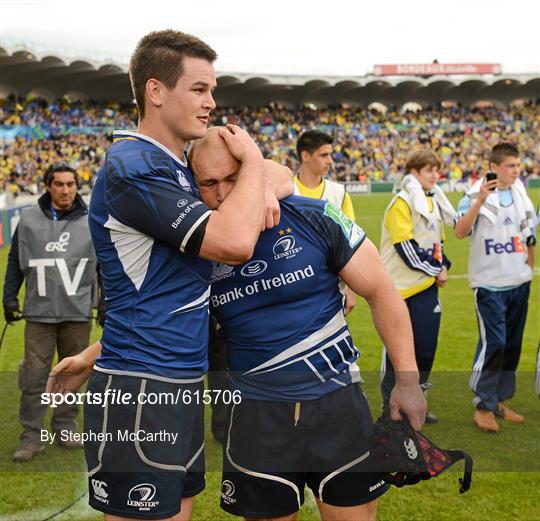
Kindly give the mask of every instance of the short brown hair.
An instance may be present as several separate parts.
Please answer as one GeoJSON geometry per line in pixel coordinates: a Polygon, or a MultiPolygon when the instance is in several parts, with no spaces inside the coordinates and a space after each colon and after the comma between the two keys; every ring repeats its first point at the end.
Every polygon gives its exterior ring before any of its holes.
{"type": "Polygon", "coordinates": [[[129,68],[129,75],[133,93],[136,101],[140,117],[144,117],[145,107],[145,89],[147,81],[151,78],[159,79],[169,90],[174,88],[183,71],[183,56],[204,59],[213,64],[217,57],[216,52],[202,40],[190,34],[172,30],[150,32],[140,40],[131,57],[129,68]]]}
{"type": "Polygon", "coordinates": [[[302,162],[302,157],[301,155],[303,151],[307,151],[311,155],[322,146],[328,144],[332,145],[333,139],[331,136],[318,130],[308,130],[299,136],[296,147],[299,161],[302,162]]]}
{"type": "Polygon", "coordinates": [[[434,166],[440,169],[442,165],[442,162],[437,154],[433,151],[429,149],[422,149],[411,154],[408,159],[405,167],[407,174],[413,170],[419,171],[426,166],[434,166]]]}
{"type": "Polygon", "coordinates": [[[494,146],[490,154],[489,161],[494,164],[499,165],[504,161],[505,157],[519,157],[519,151],[516,145],[512,143],[508,142],[503,142],[494,146]]]}

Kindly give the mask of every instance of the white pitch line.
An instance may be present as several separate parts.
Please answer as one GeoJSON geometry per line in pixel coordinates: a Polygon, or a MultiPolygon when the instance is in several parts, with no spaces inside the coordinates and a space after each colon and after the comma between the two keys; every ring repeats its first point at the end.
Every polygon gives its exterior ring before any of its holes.
{"type": "MultiPolygon", "coordinates": [[[[40,521],[47,518],[60,510],[76,499],[85,489],[80,488],[76,488],[76,495],[70,500],[66,498],[65,503],[61,504],[52,505],[45,508],[39,508],[23,511],[19,511],[14,514],[4,515],[0,516],[2,521],[40,521]]],[[[88,494],[86,494],[68,509],[55,517],[55,521],[94,521],[102,518],[101,513],[95,510],[88,505],[88,494]]],[[[78,481],[80,486],[83,483],[85,487],[87,480],[86,473],[82,473],[78,481]]]]}
{"type": "MultiPolygon", "coordinates": [[[[464,279],[468,278],[468,275],[466,274],[449,274],[448,277],[448,279],[464,279]]],[[[540,276],[540,268],[536,267],[535,266],[534,272],[534,276],[540,276]]]]}
{"type": "MultiPolygon", "coordinates": [[[[88,498],[84,497],[76,504],[63,513],[55,517],[55,521],[72,521],[76,519],[78,521],[92,521],[99,519],[100,513],[92,508],[88,505],[88,498]]],[[[14,514],[4,515],[1,517],[2,521],[39,521],[48,517],[56,511],[61,509],[63,505],[57,505],[56,507],[42,508],[23,511],[20,511],[14,514]]]]}

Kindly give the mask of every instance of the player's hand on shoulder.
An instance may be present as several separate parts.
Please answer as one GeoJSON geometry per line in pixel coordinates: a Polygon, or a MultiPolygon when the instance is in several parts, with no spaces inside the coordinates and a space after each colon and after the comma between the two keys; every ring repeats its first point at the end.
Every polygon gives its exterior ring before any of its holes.
{"type": "Polygon", "coordinates": [[[278,225],[280,221],[280,216],[281,212],[279,202],[276,195],[274,187],[271,183],[265,183],[265,195],[264,193],[265,201],[264,218],[264,222],[262,226],[261,231],[272,228],[278,225]]]}
{"type": "Polygon", "coordinates": [[[259,160],[262,162],[262,154],[258,146],[248,133],[236,125],[229,124],[226,128],[221,128],[218,133],[225,142],[232,155],[241,163],[252,160],[259,160]]]}

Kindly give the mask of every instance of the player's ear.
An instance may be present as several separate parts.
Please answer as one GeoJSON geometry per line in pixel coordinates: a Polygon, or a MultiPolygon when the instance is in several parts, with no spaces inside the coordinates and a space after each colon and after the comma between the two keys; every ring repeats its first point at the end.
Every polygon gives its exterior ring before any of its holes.
{"type": "Polygon", "coordinates": [[[163,94],[165,87],[161,81],[151,78],[147,80],[145,88],[145,94],[147,99],[153,106],[158,107],[162,106],[163,102],[163,94]]]}
{"type": "Polygon", "coordinates": [[[301,153],[301,162],[305,162],[308,161],[311,156],[308,151],[304,150],[301,153]]]}

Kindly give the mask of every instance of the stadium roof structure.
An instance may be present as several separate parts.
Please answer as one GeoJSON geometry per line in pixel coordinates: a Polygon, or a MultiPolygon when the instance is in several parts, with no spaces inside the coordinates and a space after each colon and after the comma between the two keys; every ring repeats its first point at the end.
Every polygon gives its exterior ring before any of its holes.
{"type": "MultiPolygon", "coordinates": [[[[341,104],[366,107],[375,102],[388,106],[400,107],[409,102],[427,105],[439,102],[450,101],[471,105],[481,101],[487,101],[500,106],[505,106],[516,100],[540,100],[540,74],[445,76],[420,77],[416,76],[377,76],[371,75],[359,77],[273,75],[217,72],[218,89],[214,93],[219,106],[264,106],[274,102],[292,107],[304,104],[312,104],[318,107],[341,104]]],[[[130,103],[132,98],[126,64],[70,58],[35,52],[26,48],[15,48],[9,49],[0,47],[0,98],[12,95],[25,97],[31,95],[49,100],[67,96],[77,99],[112,100],[130,103]]]]}

